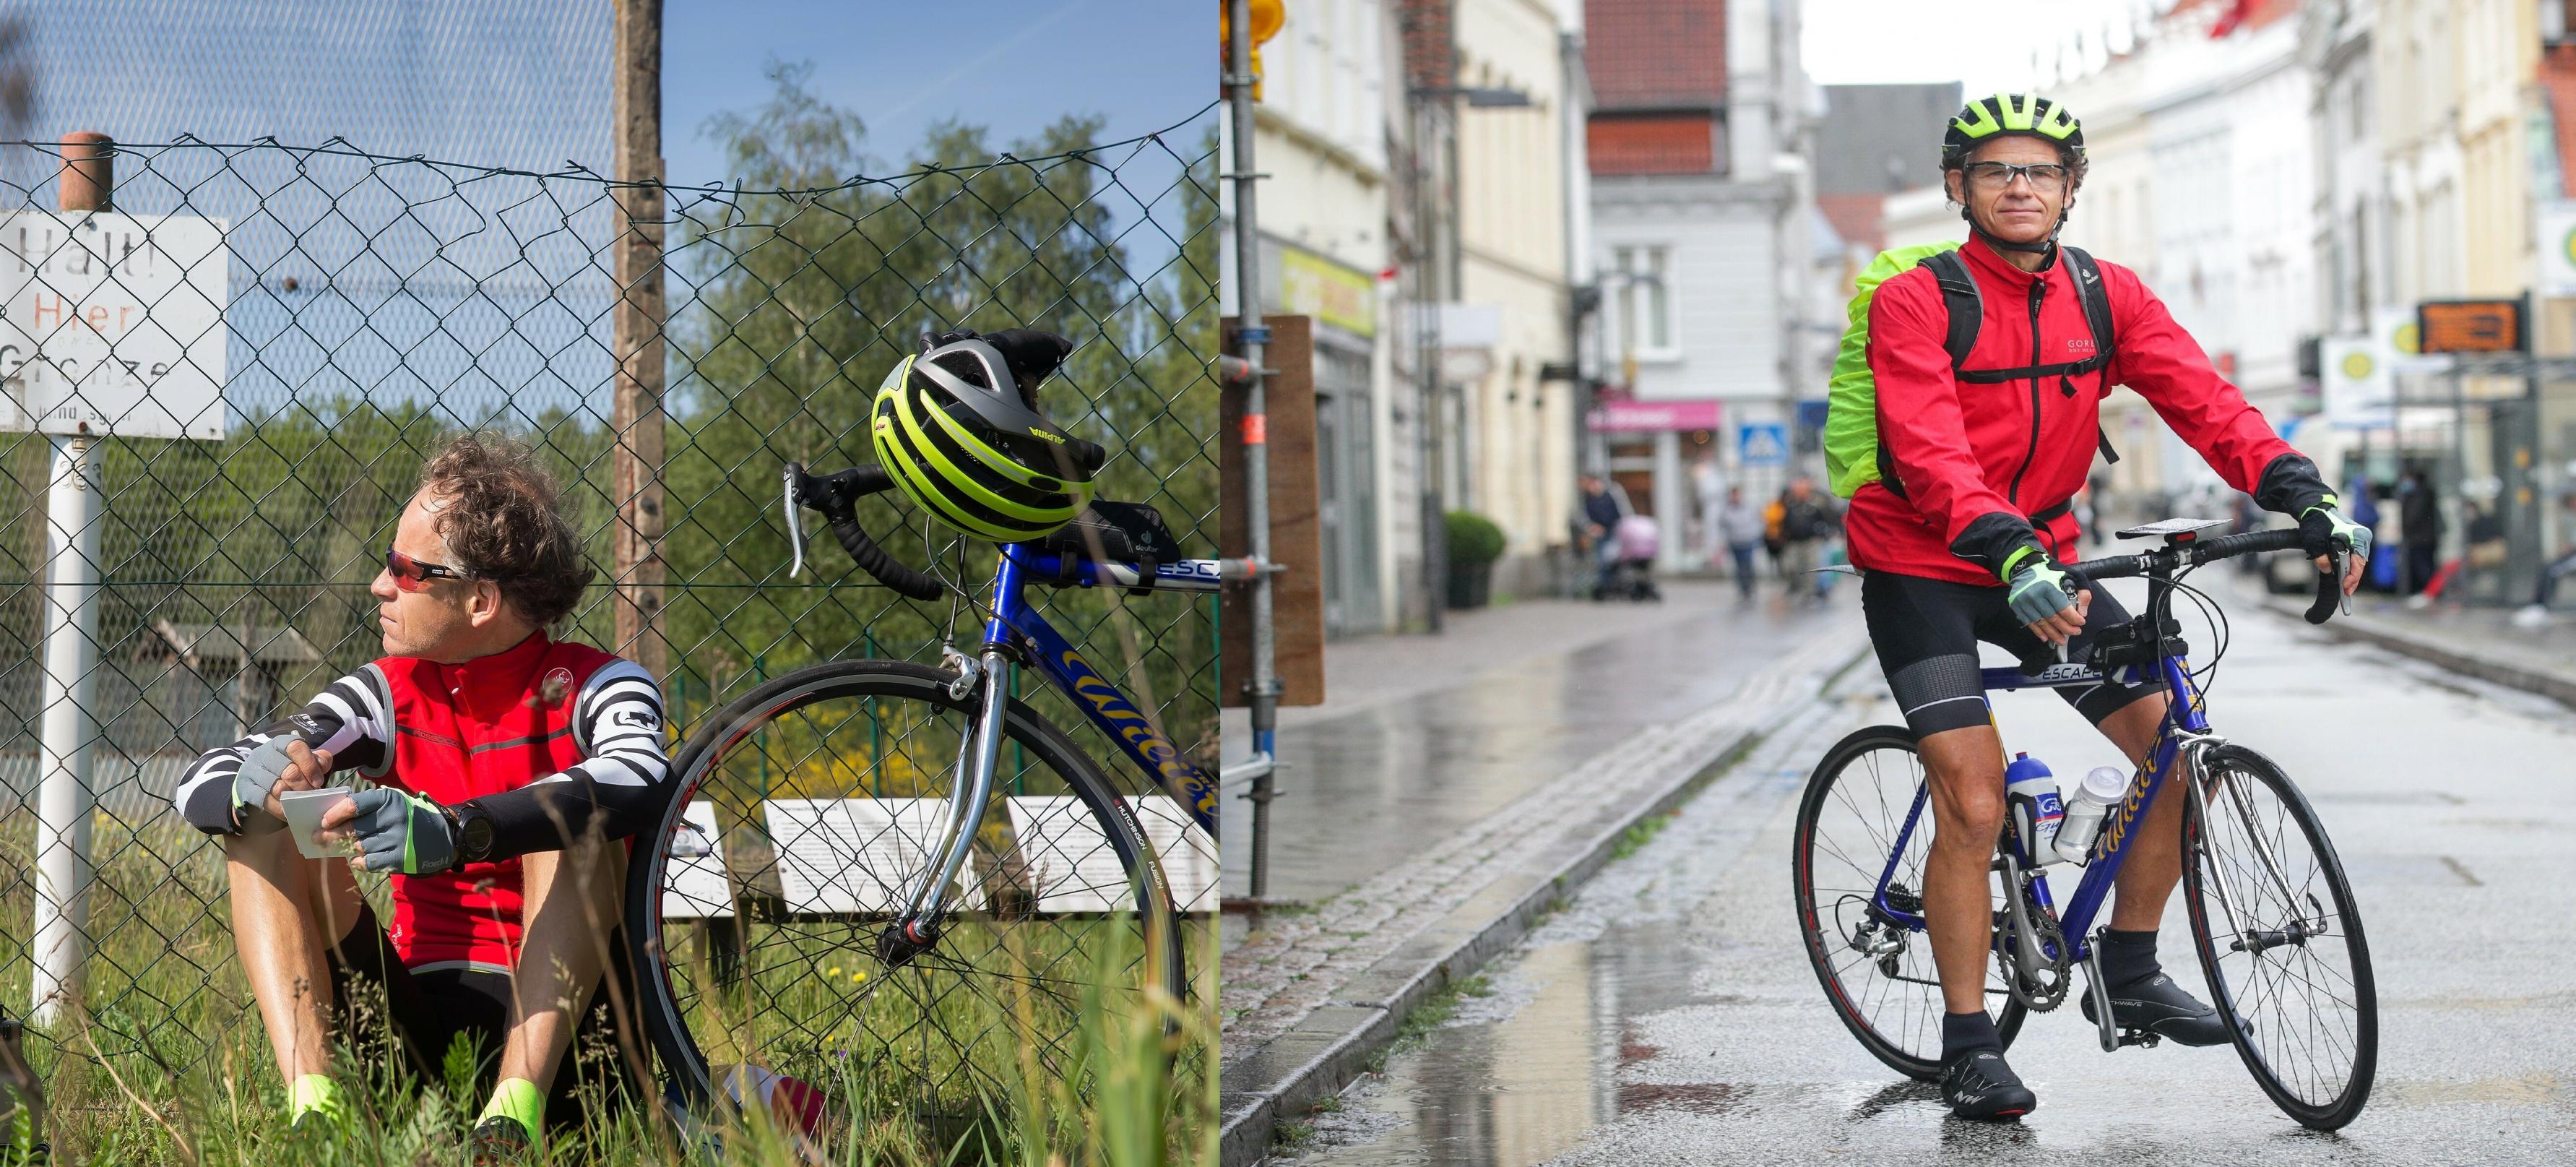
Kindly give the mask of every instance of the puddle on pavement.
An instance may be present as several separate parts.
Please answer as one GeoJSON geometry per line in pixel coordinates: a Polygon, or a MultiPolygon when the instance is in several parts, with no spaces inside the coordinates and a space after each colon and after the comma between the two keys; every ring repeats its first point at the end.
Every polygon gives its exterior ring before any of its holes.
{"type": "Polygon", "coordinates": [[[1539,1163],[1570,1150],[1593,1128],[1631,1113],[1725,1114],[1752,1099],[1754,1087],[1738,1083],[1668,1084],[1618,1082],[1620,1068],[1650,1060],[1661,1051],[1641,1039],[1634,1020],[1683,1005],[1716,1001],[1719,996],[1693,992],[1693,980],[1707,959],[1662,928],[1613,927],[1596,939],[1538,946],[1507,970],[1489,974],[1489,994],[1462,1001],[1458,1012],[1421,1047],[1391,1058],[1385,1073],[1346,1096],[1341,1112],[1313,1116],[1314,1140],[1294,1161],[1311,1167],[1409,1164],[1511,1167],[1539,1163]]]}

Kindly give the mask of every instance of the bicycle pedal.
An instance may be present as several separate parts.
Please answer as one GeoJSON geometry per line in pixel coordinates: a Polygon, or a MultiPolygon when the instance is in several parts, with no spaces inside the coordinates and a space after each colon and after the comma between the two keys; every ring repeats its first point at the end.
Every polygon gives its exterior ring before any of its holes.
{"type": "Polygon", "coordinates": [[[2118,1040],[2118,1044],[2123,1047],[2134,1045],[2152,1049],[2162,1041],[2161,1036],[2150,1031],[2137,1029],[2123,1030],[2118,1040]]]}

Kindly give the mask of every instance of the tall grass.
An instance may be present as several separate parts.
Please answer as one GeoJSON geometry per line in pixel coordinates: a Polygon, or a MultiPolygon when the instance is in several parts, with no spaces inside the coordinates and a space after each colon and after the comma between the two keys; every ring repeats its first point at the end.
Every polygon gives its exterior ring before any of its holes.
{"type": "MultiPolygon", "coordinates": [[[[283,1085],[219,917],[171,911],[153,927],[109,930],[96,961],[137,971],[118,983],[114,1016],[75,1016],[47,1035],[31,1036],[29,1054],[48,1091],[46,1121],[56,1163],[323,1167],[341,1164],[453,1164],[467,1161],[466,1137],[488,1089],[470,1052],[453,1050],[438,1075],[418,1075],[401,1060],[365,1052],[388,1035],[380,1010],[358,1002],[350,1036],[335,1050],[336,1071],[353,1111],[337,1130],[288,1127],[283,1085]],[[200,954],[195,962],[162,960],[173,947],[200,954]]],[[[1156,989],[1104,998],[1101,975],[1080,1003],[1073,1040],[1034,1029],[1066,1023],[1042,995],[1011,1017],[1019,1071],[975,1103],[981,1122],[930,1124],[886,1106],[894,1091],[854,1060],[816,1075],[836,1121],[820,1140],[802,1140],[767,1123],[766,1113],[705,1115],[678,1123],[661,1100],[658,1072],[649,1099],[587,1093],[581,1127],[556,1133],[537,1161],[552,1164],[837,1164],[849,1167],[928,1167],[988,1163],[1041,1167],[1193,1167],[1217,1163],[1215,927],[1198,918],[1184,925],[1193,988],[1186,1002],[1156,989]]],[[[1140,969],[1132,943],[1095,952],[1104,969],[1140,969]]],[[[603,1043],[576,1054],[605,1064],[619,1055],[603,1043]]],[[[1112,927],[1104,932],[1133,938],[1137,929],[1112,927]]],[[[131,909],[153,915],[149,896],[131,909]]]]}

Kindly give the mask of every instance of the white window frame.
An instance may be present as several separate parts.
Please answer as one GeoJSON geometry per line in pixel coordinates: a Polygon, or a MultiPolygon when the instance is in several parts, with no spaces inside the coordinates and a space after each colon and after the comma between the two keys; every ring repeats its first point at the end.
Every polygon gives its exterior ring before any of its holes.
{"type": "Polygon", "coordinates": [[[1610,356],[1615,362],[1632,355],[1641,363],[1674,363],[1683,357],[1678,338],[1674,247],[1668,243],[1614,243],[1601,268],[1609,274],[1607,294],[1611,309],[1610,356]],[[1647,298],[1650,286],[1660,290],[1660,321],[1638,307],[1647,298]],[[1642,333],[1631,349],[1629,339],[1632,328],[1642,333]],[[1654,343],[1654,324],[1659,324],[1663,343],[1654,343]],[[1637,278],[1651,274],[1653,279],[1637,278]],[[1659,260],[1660,271],[1653,270],[1659,260]]]}

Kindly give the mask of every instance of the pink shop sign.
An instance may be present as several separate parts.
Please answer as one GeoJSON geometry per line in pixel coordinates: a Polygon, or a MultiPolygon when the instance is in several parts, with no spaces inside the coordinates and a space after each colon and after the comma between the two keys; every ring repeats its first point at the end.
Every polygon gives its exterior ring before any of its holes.
{"type": "Polygon", "coordinates": [[[1713,400],[1677,400],[1673,401],[1628,401],[1608,402],[1593,410],[1589,418],[1590,429],[1597,432],[1655,432],[1715,429],[1719,427],[1721,401],[1713,400]]]}

